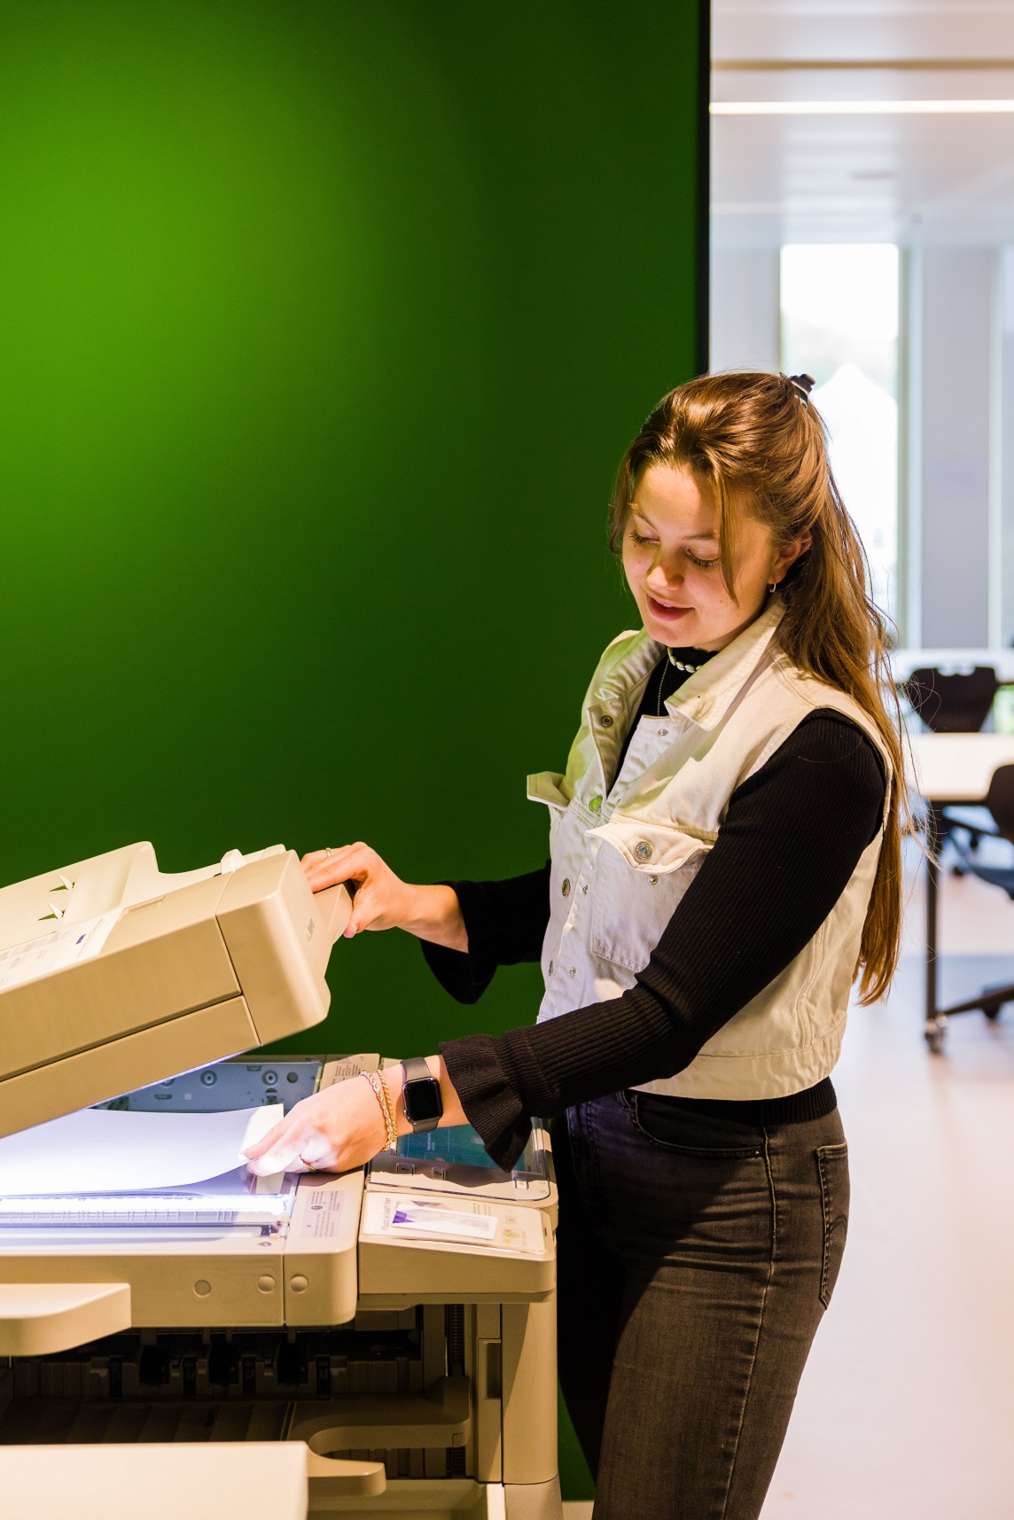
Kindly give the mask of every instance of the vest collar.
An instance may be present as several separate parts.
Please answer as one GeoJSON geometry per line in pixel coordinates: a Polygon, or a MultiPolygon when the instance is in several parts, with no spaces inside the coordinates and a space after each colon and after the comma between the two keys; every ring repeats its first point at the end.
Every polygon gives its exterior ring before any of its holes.
{"type": "MultiPolygon", "coordinates": [[[[733,640],[699,668],[665,701],[665,708],[673,715],[692,722],[708,731],[719,723],[752,674],[764,659],[785,610],[784,597],[773,592],[763,611],[733,640]]],[[[601,681],[596,693],[600,700],[627,702],[633,688],[645,681],[667,648],[643,632],[628,644],[621,658],[601,681]]]]}

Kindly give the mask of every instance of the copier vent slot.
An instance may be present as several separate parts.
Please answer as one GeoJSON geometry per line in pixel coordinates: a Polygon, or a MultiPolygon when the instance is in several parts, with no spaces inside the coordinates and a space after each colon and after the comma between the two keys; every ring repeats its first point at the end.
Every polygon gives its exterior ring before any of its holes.
{"type": "MultiPolygon", "coordinates": [[[[360,1312],[351,1324],[337,1329],[145,1331],[112,1336],[69,1351],[30,1358],[0,1358],[0,1445],[14,1444],[285,1439],[293,1425],[317,1421],[325,1428],[338,1426],[357,1394],[390,1398],[393,1412],[399,1396],[424,1396],[466,1373],[466,1313],[462,1306],[360,1312]]],[[[463,1432],[450,1444],[432,1448],[409,1447],[318,1449],[320,1454],[384,1462],[389,1478],[472,1476],[469,1444],[463,1432]]]]}

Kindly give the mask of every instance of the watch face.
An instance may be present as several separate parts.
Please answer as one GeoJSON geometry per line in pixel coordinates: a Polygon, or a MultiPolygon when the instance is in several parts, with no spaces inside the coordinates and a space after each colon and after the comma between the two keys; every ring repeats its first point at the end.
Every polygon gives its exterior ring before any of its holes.
{"type": "Polygon", "coordinates": [[[404,1101],[406,1114],[411,1122],[416,1123],[441,1117],[443,1111],[439,1083],[434,1079],[421,1079],[406,1083],[404,1089],[404,1101]]]}

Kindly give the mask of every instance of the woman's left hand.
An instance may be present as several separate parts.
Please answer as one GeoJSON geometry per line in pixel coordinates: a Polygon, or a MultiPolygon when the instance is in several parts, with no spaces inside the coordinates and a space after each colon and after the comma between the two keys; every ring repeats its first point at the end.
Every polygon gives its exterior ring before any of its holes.
{"type": "MultiPolygon", "coordinates": [[[[369,1083],[359,1075],[337,1083],[295,1104],[287,1115],[244,1153],[250,1171],[259,1177],[281,1172],[335,1171],[344,1172],[362,1166],[384,1148],[388,1134],[378,1100],[369,1083]]],[[[385,1076],[392,1105],[397,1099],[390,1076],[385,1076]]]]}

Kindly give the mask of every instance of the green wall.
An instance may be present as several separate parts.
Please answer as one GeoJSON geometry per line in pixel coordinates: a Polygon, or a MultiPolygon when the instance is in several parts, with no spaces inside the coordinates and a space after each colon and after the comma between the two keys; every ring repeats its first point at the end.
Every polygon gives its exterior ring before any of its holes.
{"type": "MultiPolygon", "coordinates": [[[[365,838],[408,880],[515,874],[545,859],[545,812],[524,799],[525,773],[563,764],[585,682],[603,643],[633,618],[604,538],[605,505],[618,457],[659,393],[704,367],[699,3],[519,3],[505,11],[454,0],[171,1],[5,0],[0,18],[4,398],[0,512],[3,768],[7,823],[0,838],[0,884],[143,838],[153,841],[163,870],[183,870],[279,841],[301,852],[365,838]]],[[[426,1052],[441,1037],[532,1020],[539,996],[537,966],[504,970],[477,1009],[452,1004],[426,973],[416,942],[396,932],[339,944],[331,962],[332,1014],[302,1047],[426,1052]]],[[[578,1496],[588,1483],[566,1436],[564,1482],[578,1496]]]]}

